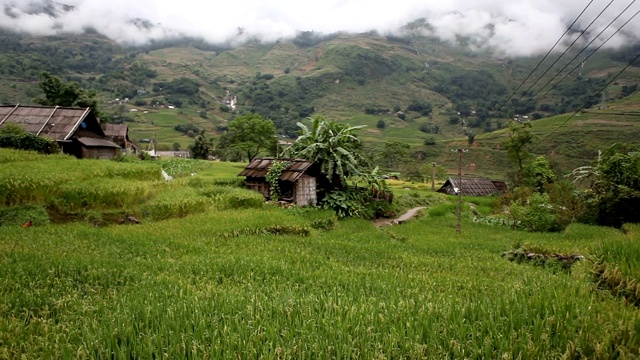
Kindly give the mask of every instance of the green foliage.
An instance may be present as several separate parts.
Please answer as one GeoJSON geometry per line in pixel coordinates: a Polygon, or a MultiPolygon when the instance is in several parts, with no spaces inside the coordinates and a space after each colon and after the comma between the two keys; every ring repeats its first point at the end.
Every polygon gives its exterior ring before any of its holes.
{"type": "Polygon", "coordinates": [[[273,121],[265,118],[258,114],[250,113],[234,119],[229,124],[229,131],[221,136],[217,145],[217,151],[228,154],[231,152],[237,152],[250,161],[264,151],[274,152],[277,142],[275,135],[275,126],[273,121]]]}
{"type": "Polygon", "coordinates": [[[391,211],[392,194],[388,189],[383,179],[376,178],[375,174],[372,176],[362,178],[368,185],[364,187],[349,186],[329,192],[322,200],[321,205],[324,209],[329,209],[334,211],[338,217],[343,218],[348,217],[352,217],[368,219],[373,219],[388,215],[391,211]]]}
{"type": "Polygon", "coordinates": [[[279,200],[281,194],[280,191],[280,187],[279,178],[284,170],[289,166],[289,162],[285,161],[274,160],[272,163],[265,176],[265,180],[266,180],[270,187],[270,196],[271,200],[279,200]]]}
{"type": "Polygon", "coordinates": [[[187,124],[178,124],[174,126],[174,129],[187,135],[190,137],[195,137],[195,136],[203,131],[203,129],[202,129],[196,125],[195,125],[191,123],[187,124]]]}
{"type": "Polygon", "coordinates": [[[169,175],[175,178],[177,177],[188,176],[196,173],[201,167],[201,162],[191,159],[178,158],[174,157],[172,158],[164,159],[160,160],[161,165],[163,170],[169,175]]]}
{"type": "Polygon", "coordinates": [[[13,129],[6,132],[0,130],[0,148],[10,148],[20,150],[29,150],[36,151],[43,154],[54,154],[60,152],[60,150],[56,142],[53,140],[37,136],[28,132],[16,133],[13,129]]]}
{"type": "Polygon", "coordinates": [[[410,145],[400,141],[394,141],[392,142],[385,142],[380,157],[385,163],[388,169],[392,169],[397,170],[401,164],[409,162],[411,160],[410,155],[410,145]]]}
{"type": "Polygon", "coordinates": [[[93,91],[84,91],[77,82],[65,82],[55,76],[53,76],[47,72],[41,73],[41,80],[39,84],[40,89],[44,92],[45,97],[36,99],[35,102],[41,105],[72,107],[91,107],[96,115],[99,116],[99,111],[97,106],[96,93],[93,91]]]}
{"type": "Polygon", "coordinates": [[[551,232],[563,230],[563,227],[555,216],[554,207],[550,202],[548,194],[532,193],[528,198],[526,202],[522,201],[513,202],[509,207],[509,217],[513,220],[513,224],[518,228],[533,232],[551,232]]]}
{"type": "Polygon", "coordinates": [[[431,104],[427,102],[417,100],[413,100],[408,106],[407,109],[408,111],[412,111],[420,113],[423,116],[427,116],[431,114],[432,110],[432,104],[431,104]]]}
{"type": "Polygon", "coordinates": [[[342,188],[344,189],[331,191],[322,201],[322,207],[325,209],[329,209],[335,211],[336,215],[341,218],[350,217],[363,217],[364,208],[360,201],[361,199],[357,191],[355,191],[349,188],[342,188]]]}
{"type": "Polygon", "coordinates": [[[321,116],[316,116],[312,121],[311,129],[302,123],[297,123],[301,130],[301,134],[293,145],[286,150],[285,154],[290,157],[302,158],[319,164],[322,171],[333,184],[335,188],[339,188],[346,183],[348,177],[360,174],[367,162],[361,154],[362,148],[361,143],[354,131],[362,128],[365,126],[351,126],[327,120],[321,116]]]}
{"type": "Polygon", "coordinates": [[[602,155],[602,159],[594,171],[596,177],[591,187],[591,191],[586,200],[594,206],[589,207],[597,224],[609,226],[620,227],[625,223],[640,223],[640,214],[637,210],[640,205],[640,154],[632,147],[617,145],[612,147],[602,155]]]}
{"type": "Polygon", "coordinates": [[[538,138],[531,132],[531,123],[520,123],[515,121],[509,123],[508,139],[502,141],[502,145],[510,159],[515,163],[516,167],[515,181],[516,185],[520,185],[523,181],[525,164],[530,156],[529,149],[530,145],[538,138]]]}
{"type": "Polygon", "coordinates": [[[213,139],[207,139],[205,135],[205,131],[203,130],[195,137],[194,144],[189,147],[190,152],[193,159],[208,159],[209,155],[211,155],[213,147],[213,139]]]}
{"type": "Polygon", "coordinates": [[[384,129],[386,127],[386,123],[384,119],[381,119],[377,122],[376,127],[379,129],[384,129]]]}
{"type": "Polygon", "coordinates": [[[18,205],[4,208],[0,208],[0,226],[21,226],[30,222],[30,226],[40,226],[49,224],[50,220],[47,212],[44,207],[31,204],[25,205],[18,205]]]}
{"type": "Polygon", "coordinates": [[[192,79],[184,77],[180,77],[167,82],[158,82],[153,85],[153,90],[158,93],[178,95],[189,96],[193,96],[198,94],[200,86],[198,82],[192,79]]]}
{"type": "Polygon", "coordinates": [[[457,204],[453,203],[442,203],[429,208],[427,212],[430,217],[441,217],[446,215],[450,215],[454,213],[455,213],[457,204]]]}
{"type": "Polygon", "coordinates": [[[543,156],[538,156],[532,160],[532,161],[525,165],[524,174],[526,183],[537,191],[541,193],[545,191],[545,186],[554,183],[556,180],[556,176],[548,160],[543,156]]]}

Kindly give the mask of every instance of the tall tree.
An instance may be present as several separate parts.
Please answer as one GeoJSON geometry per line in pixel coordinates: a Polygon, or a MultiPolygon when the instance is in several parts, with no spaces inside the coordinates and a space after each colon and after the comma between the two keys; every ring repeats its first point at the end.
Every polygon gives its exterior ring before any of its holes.
{"type": "Polygon", "coordinates": [[[94,91],[86,91],[80,87],[78,83],[74,82],[64,82],[59,78],[46,72],[41,73],[41,80],[39,84],[40,89],[44,92],[44,98],[38,98],[34,101],[41,105],[52,106],[77,107],[91,107],[97,115],[98,114],[96,95],[94,91]]]}
{"type": "Polygon", "coordinates": [[[275,137],[276,132],[274,122],[264,118],[258,114],[250,113],[235,119],[229,123],[229,131],[221,139],[218,144],[218,151],[241,151],[246,157],[250,161],[262,152],[265,151],[273,152],[276,148],[277,140],[275,137]]]}
{"type": "Polygon", "coordinates": [[[344,185],[348,177],[360,174],[362,169],[367,163],[366,159],[361,155],[362,145],[360,141],[353,132],[365,126],[351,126],[327,120],[319,115],[312,119],[311,129],[302,123],[296,123],[301,130],[301,134],[296,141],[286,152],[287,156],[300,157],[319,164],[323,173],[332,181],[334,187],[339,188],[344,185]]]}
{"type": "Polygon", "coordinates": [[[392,142],[385,142],[381,155],[381,158],[386,162],[387,168],[391,169],[398,170],[400,164],[406,163],[410,161],[410,145],[399,141],[394,141],[392,142]]]}
{"type": "Polygon", "coordinates": [[[191,157],[195,159],[204,159],[206,160],[211,153],[213,147],[211,139],[207,139],[205,135],[205,131],[203,129],[199,134],[195,136],[195,140],[193,145],[189,146],[189,149],[191,153],[191,157]]]}
{"type": "Polygon", "coordinates": [[[518,184],[522,181],[524,173],[525,162],[529,159],[530,155],[528,148],[537,138],[537,136],[531,132],[531,123],[521,123],[513,121],[509,125],[508,134],[509,138],[501,142],[501,144],[507,151],[508,156],[513,160],[517,167],[515,180],[518,184]]]}

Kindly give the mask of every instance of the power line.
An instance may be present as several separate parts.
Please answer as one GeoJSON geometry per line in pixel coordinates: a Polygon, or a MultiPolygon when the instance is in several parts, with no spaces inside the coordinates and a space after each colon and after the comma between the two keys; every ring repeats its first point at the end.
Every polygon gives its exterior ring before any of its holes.
{"type": "Polygon", "coordinates": [[[534,148],[547,139],[558,130],[574,117],[585,107],[596,97],[602,92],[612,83],[629,67],[637,60],[640,58],[640,53],[632,60],[619,72],[604,86],[595,94],[590,98],[588,100],[584,105],[563,122],[555,129],[550,133],[533,145],[532,148],[534,148]]]}
{"type": "MultiPolygon", "coordinates": [[[[544,88],[556,78],[581,54],[602,34],[634,4],[638,0],[634,0],[617,16],[572,59],[557,73],[532,97],[524,105],[528,104],[534,99],[544,90],[544,88]]],[[[585,61],[593,55],[612,38],[619,32],[634,18],[640,13],[640,9],[620,27],[591,53],[585,59],[585,61]]],[[[563,53],[527,90],[527,92],[544,76],[571,47],[579,38],[579,36],[563,53]]],[[[576,66],[560,80],[553,85],[543,96],[545,96],[556,87],[578,67],[579,67],[581,63],[576,66]]],[[[581,33],[581,35],[585,33],[588,28],[594,23],[613,2],[612,0],[589,25],[581,33]]],[[[497,135],[482,140],[491,140],[498,137],[497,135]]],[[[524,96],[522,96],[517,100],[519,101],[524,96]]],[[[603,88],[598,94],[604,90],[603,88]]]]}
{"type": "Polygon", "coordinates": [[[548,51],[535,67],[520,84],[511,94],[498,109],[499,110],[504,107],[507,103],[518,91],[542,64],[556,47],[565,36],[573,27],[589,7],[595,0],[591,0],[582,11],[571,24],[567,29],[558,39],[555,43],[548,51]]]}
{"type": "MultiPolygon", "coordinates": [[[[640,14],[640,10],[639,10],[633,15],[620,27],[610,36],[592,52],[584,59],[584,61],[588,60],[592,56],[610,40],[617,34],[632,20],[639,14],[640,14]]],[[[551,91],[554,89],[565,79],[578,68],[581,64],[578,64],[567,73],[563,78],[558,81],[548,90],[541,96],[543,97],[547,95],[551,91]]],[[[576,57],[582,53],[582,51],[564,67],[548,82],[534,95],[534,98],[538,96],[551,81],[552,81],[573,61],[576,57]]],[[[599,36],[609,27],[611,26],[612,22],[597,36],[599,36]]],[[[594,41],[598,38],[596,36],[587,46],[583,51],[594,41]]],[[[627,8],[632,5],[636,1],[634,0],[627,8]]],[[[621,13],[616,19],[623,14],[621,13]]]]}
{"type": "MultiPolygon", "coordinates": [[[[534,83],[530,85],[524,93],[528,93],[553,67],[571,48],[587,31],[602,15],[610,6],[615,0],[611,0],[607,5],[593,20],[584,30],[582,30],[580,34],[565,50],[538,78],[534,83]]],[[[521,95],[517,101],[520,101],[525,95],[521,95]]]]}

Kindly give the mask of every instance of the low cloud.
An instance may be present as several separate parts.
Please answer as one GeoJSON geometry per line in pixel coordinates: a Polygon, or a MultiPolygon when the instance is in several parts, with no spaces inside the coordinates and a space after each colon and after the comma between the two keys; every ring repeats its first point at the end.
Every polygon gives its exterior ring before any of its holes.
{"type": "MultiPolygon", "coordinates": [[[[309,2],[294,0],[240,0],[231,2],[190,0],[111,0],[107,2],[100,0],[67,0],[66,6],[47,0],[0,0],[0,27],[39,35],[48,35],[66,33],[80,33],[90,28],[122,44],[141,45],[153,40],[161,40],[187,36],[201,38],[209,42],[238,44],[250,38],[267,42],[294,37],[300,31],[314,31],[327,34],[340,31],[357,33],[375,30],[381,33],[401,33],[402,26],[418,18],[425,18],[430,26],[422,29],[424,33],[454,42],[461,37],[467,38],[471,47],[493,50],[502,55],[524,56],[542,53],[548,50],[586,5],[587,0],[567,0],[560,2],[553,0],[450,0],[428,1],[404,0],[326,0],[322,2],[309,2]]],[[[613,47],[640,43],[640,18],[630,23],[607,45],[613,47]]],[[[629,4],[616,1],[590,29],[588,35],[595,36],[629,4]]],[[[595,0],[574,28],[578,31],[584,29],[610,1],[595,0]]],[[[607,32],[607,36],[615,31],[640,8],[640,4],[633,4],[607,32]]]]}

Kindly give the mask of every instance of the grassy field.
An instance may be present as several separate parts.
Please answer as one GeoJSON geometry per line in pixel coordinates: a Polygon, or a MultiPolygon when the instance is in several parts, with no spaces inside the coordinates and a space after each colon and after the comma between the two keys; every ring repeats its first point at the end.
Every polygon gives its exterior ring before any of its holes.
{"type": "MultiPolygon", "coordinates": [[[[23,169],[25,174],[37,171],[43,180],[22,178],[24,184],[34,183],[33,189],[51,189],[32,199],[24,186],[11,198],[20,206],[48,204],[90,186],[96,195],[118,186],[136,190],[111,197],[138,196],[140,204],[92,203],[93,197],[71,201],[99,212],[120,207],[151,210],[139,224],[99,226],[83,219],[62,223],[50,222],[24,228],[14,223],[0,225],[0,359],[33,358],[519,358],[637,358],[640,354],[640,312],[621,297],[595,284],[591,264],[604,264],[632,279],[640,277],[640,265],[637,261],[639,226],[626,226],[624,231],[575,224],[559,234],[532,234],[474,223],[469,212],[465,212],[462,235],[455,235],[455,218],[448,197],[430,194],[425,185],[393,183],[397,195],[438,197],[438,202],[421,217],[402,226],[377,228],[371,222],[357,219],[337,221],[332,213],[316,209],[282,208],[266,205],[246,190],[236,188],[234,179],[243,164],[194,162],[140,163],[82,161],[60,156],[49,157],[3,150],[0,190],[5,191],[17,173],[7,170],[8,166],[23,169]],[[514,263],[500,257],[503,252],[521,246],[553,252],[578,253],[587,257],[569,270],[514,263]],[[169,184],[157,178],[160,166],[178,177],[169,184]],[[178,211],[192,201],[200,205],[178,211]],[[62,191],[69,185],[76,191],[62,191]]],[[[482,212],[491,206],[491,199],[467,198],[482,212]]],[[[10,208],[6,195],[0,211],[10,208]]]]}

